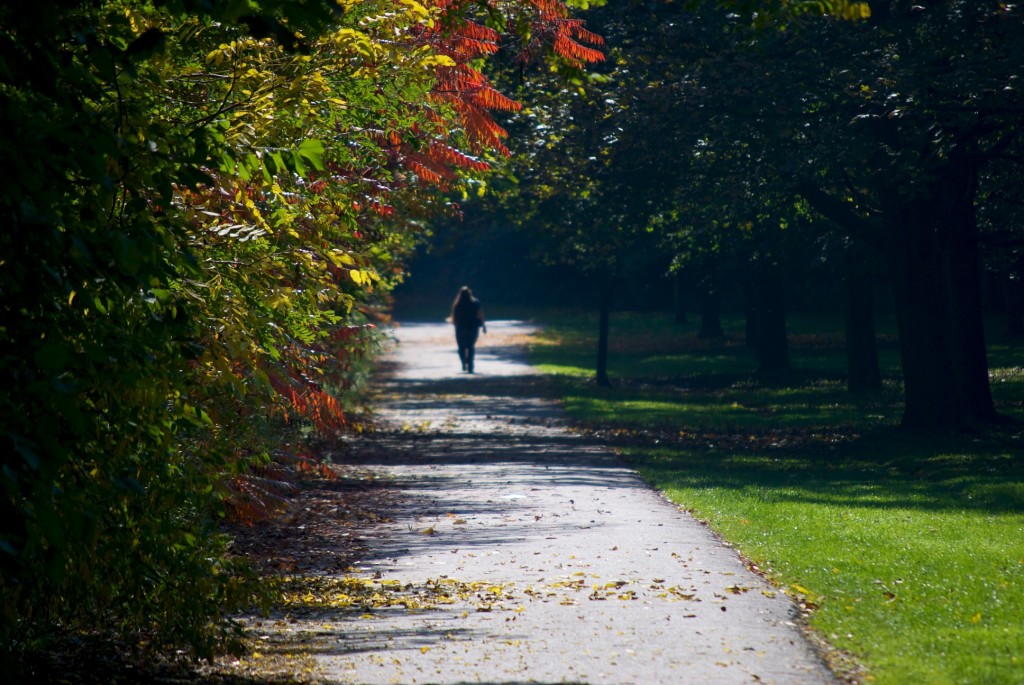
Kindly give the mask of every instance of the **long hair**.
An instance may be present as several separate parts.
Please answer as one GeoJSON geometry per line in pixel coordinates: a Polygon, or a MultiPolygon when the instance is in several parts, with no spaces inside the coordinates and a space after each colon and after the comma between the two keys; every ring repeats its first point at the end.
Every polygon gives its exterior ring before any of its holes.
{"type": "Polygon", "coordinates": [[[471,290],[468,286],[463,286],[459,291],[452,305],[451,313],[452,321],[457,321],[457,313],[464,311],[466,307],[470,305],[475,299],[471,290]]]}

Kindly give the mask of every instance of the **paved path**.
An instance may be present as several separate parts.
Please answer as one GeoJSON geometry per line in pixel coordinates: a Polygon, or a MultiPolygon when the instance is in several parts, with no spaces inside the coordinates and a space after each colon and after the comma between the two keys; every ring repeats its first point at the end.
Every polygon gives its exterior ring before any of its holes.
{"type": "Polygon", "coordinates": [[[375,439],[381,447],[361,463],[393,479],[403,492],[389,522],[375,531],[355,574],[366,582],[403,588],[413,609],[392,607],[360,615],[333,615],[316,658],[323,677],[338,683],[566,683],[671,685],[733,683],[823,684],[836,682],[794,625],[797,614],[790,601],[745,567],[741,560],[701,525],[644,484],[611,453],[564,429],[556,405],[523,390],[539,386],[518,345],[530,328],[517,322],[492,322],[478,349],[477,375],[461,374],[449,326],[420,324],[399,327],[380,414],[387,427],[375,439]]]}

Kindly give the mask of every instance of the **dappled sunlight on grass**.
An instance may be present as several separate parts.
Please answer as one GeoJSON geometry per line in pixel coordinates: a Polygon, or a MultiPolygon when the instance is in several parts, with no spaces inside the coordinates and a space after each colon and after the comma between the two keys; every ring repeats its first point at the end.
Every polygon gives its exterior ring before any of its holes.
{"type": "Polygon", "coordinates": [[[651,426],[680,424],[690,428],[728,430],[767,429],[780,425],[808,427],[817,426],[856,426],[860,428],[894,424],[898,417],[899,407],[894,393],[881,393],[868,397],[853,397],[839,383],[823,382],[814,385],[773,389],[741,384],[715,389],[654,385],[627,386],[610,390],[561,382],[563,403],[570,415],[600,421],[610,420],[651,426]]]}
{"type": "Polygon", "coordinates": [[[755,405],[744,405],[734,401],[730,403],[696,398],[692,401],[605,400],[588,397],[569,396],[563,399],[564,405],[571,415],[585,416],[597,420],[611,420],[649,424],[666,424],[676,422],[683,416],[687,425],[700,429],[742,430],[756,428],[770,428],[783,421],[790,425],[812,426],[823,423],[844,424],[853,422],[861,415],[855,406],[832,405],[820,406],[796,402],[791,402],[779,407],[759,407],[755,405]]]}
{"type": "Polygon", "coordinates": [[[990,371],[990,376],[993,398],[1002,412],[1024,422],[1024,349],[1015,355],[1005,352],[999,355],[1001,361],[1011,361],[1020,365],[1016,366],[991,366],[990,371]]]}

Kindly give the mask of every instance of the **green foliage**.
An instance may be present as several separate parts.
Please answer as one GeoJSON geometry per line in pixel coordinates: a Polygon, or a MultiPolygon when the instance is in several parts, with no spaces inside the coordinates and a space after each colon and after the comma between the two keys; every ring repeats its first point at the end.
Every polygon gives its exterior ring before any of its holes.
{"type": "MultiPolygon", "coordinates": [[[[290,469],[311,467],[307,443],[359,427],[357,384],[380,339],[372,324],[382,316],[425,217],[448,208],[438,191],[488,167],[456,149],[464,145],[484,156],[504,133],[485,113],[495,102],[511,107],[480,77],[470,93],[435,86],[463,75],[455,61],[481,57],[449,40],[481,2],[442,18],[442,8],[411,2],[159,2],[62,0],[56,3],[7,3],[0,10],[0,150],[10,162],[0,174],[0,327],[0,570],[0,650],[6,655],[80,632],[120,634],[129,645],[187,647],[191,656],[206,657],[225,647],[233,627],[223,619],[259,595],[218,531],[226,515],[250,521],[268,514],[287,486],[281,478],[290,469]]],[[[516,16],[524,29],[551,25],[587,36],[553,5],[544,17],[526,5],[516,16]]]]}
{"type": "Polygon", "coordinates": [[[794,374],[777,387],[757,383],[731,349],[729,324],[725,341],[709,343],[682,332],[667,317],[627,314],[617,317],[622,331],[633,338],[611,357],[617,383],[610,391],[578,381],[573,370],[589,368],[593,322],[562,312],[539,317],[551,321],[532,348],[532,358],[555,376],[554,385],[573,420],[618,447],[648,481],[712,526],[804,608],[812,626],[836,651],[830,653],[840,671],[878,683],[932,682],[1009,683],[1019,680],[1023,573],[1018,532],[1024,523],[1024,463],[1018,450],[1024,411],[1021,348],[998,343],[989,348],[999,409],[1019,422],[985,434],[934,437],[894,429],[900,411],[895,350],[882,350],[888,389],[870,396],[851,397],[835,379],[841,351],[834,321],[818,318],[795,320],[793,330],[794,374]]]}
{"type": "MultiPolygon", "coordinates": [[[[8,169],[0,202],[6,232],[2,239],[3,283],[3,439],[2,618],[0,637],[5,653],[71,632],[113,629],[155,645],[189,644],[197,656],[209,656],[231,631],[223,616],[253,600],[254,586],[227,553],[227,541],[218,531],[218,513],[223,512],[227,479],[255,465],[251,439],[228,445],[220,431],[233,423],[214,414],[233,384],[237,396],[247,392],[235,369],[227,369],[217,384],[203,383],[196,361],[211,350],[202,327],[225,327],[224,318],[212,322],[209,309],[233,300],[216,289],[217,247],[197,243],[177,203],[193,188],[212,183],[211,150],[224,143],[226,128],[198,107],[205,102],[186,87],[199,43],[230,39],[236,27],[114,2],[101,5],[66,3],[39,15],[32,7],[3,9],[3,145],[9,157],[26,161],[8,169]]],[[[235,259],[256,248],[251,232],[236,239],[235,259]]],[[[254,414],[266,409],[266,400],[251,396],[245,409],[254,414]]],[[[244,312],[253,331],[262,323],[244,312]]]]}

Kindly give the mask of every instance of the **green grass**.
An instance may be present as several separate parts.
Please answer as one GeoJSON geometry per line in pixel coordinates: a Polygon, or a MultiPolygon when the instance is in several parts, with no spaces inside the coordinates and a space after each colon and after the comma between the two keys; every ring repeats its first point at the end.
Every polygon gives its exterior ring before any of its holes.
{"type": "MultiPolygon", "coordinates": [[[[768,386],[754,379],[748,351],[737,341],[737,322],[730,322],[724,343],[708,344],[663,317],[615,315],[609,369],[615,387],[598,389],[592,382],[596,326],[588,316],[557,313],[532,349],[534,360],[551,378],[571,417],[617,445],[647,480],[714,528],[788,592],[810,608],[809,622],[833,647],[853,655],[865,669],[858,677],[877,684],[1024,684],[1024,425],[975,436],[920,436],[896,430],[901,408],[897,351],[890,336],[881,348],[886,388],[870,396],[850,397],[842,382],[843,354],[835,320],[809,318],[793,324],[793,376],[768,386]]],[[[990,346],[994,396],[1001,412],[1024,421],[1024,348],[1001,342],[990,346]]]]}

